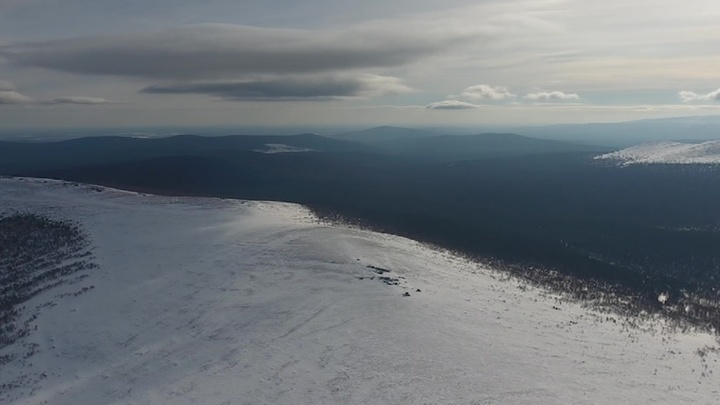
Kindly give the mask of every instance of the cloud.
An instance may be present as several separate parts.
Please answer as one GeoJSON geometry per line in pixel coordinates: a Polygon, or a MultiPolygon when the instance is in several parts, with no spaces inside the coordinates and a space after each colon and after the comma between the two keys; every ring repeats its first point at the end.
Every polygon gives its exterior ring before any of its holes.
{"type": "Polygon", "coordinates": [[[429,109],[438,110],[457,110],[472,109],[477,108],[480,106],[473,104],[456,100],[446,100],[444,101],[436,102],[428,104],[425,108],[429,109]]]}
{"type": "Polygon", "coordinates": [[[9,82],[4,80],[0,80],[0,91],[12,91],[16,90],[16,89],[13,84],[9,82]]]}
{"type": "MultiPolygon", "coordinates": [[[[501,86],[492,86],[484,84],[472,86],[465,88],[460,95],[455,97],[473,100],[491,100],[495,101],[515,99],[517,95],[511,92],[507,87],[501,86]]],[[[579,94],[574,93],[566,93],[562,91],[536,91],[538,92],[525,94],[522,99],[537,101],[559,101],[580,100],[579,94]]]]}
{"type": "Polygon", "coordinates": [[[50,100],[40,101],[40,103],[45,104],[69,104],[90,105],[107,104],[111,102],[103,98],[87,97],[61,97],[53,99],[50,100]]]}
{"type": "Polygon", "coordinates": [[[29,97],[17,92],[13,90],[3,90],[0,87],[0,105],[9,105],[26,104],[30,104],[35,103],[33,99],[29,97]]]}
{"type": "Polygon", "coordinates": [[[537,101],[560,101],[579,100],[580,98],[578,94],[574,93],[567,93],[560,91],[552,91],[548,92],[544,91],[538,91],[540,92],[526,94],[523,98],[525,99],[537,101]]]}
{"type": "Polygon", "coordinates": [[[432,25],[419,29],[396,24],[381,24],[377,23],[340,30],[307,30],[270,28],[225,24],[198,24],[158,32],[94,37],[14,44],[0,48],[0,55],[16,65],[43,68],[79,74],[108,75],[173,80],[186,80],[237,79],[256,74],[303,74],[369,68],[398,67],[444,51],[472,39],[476,40],[480,33],[464,30],[450,30],[432,25]]]}
{"type": "Polygon", "coordinates": [[[699,94],[692,91],[680,91],[679,95],[682,102],[685,103],[696,101],[720,101],[720,88],[716,90],[705,94],[699,94]]]}
{"type": "Polygon", "coordinates": [[[0,80],[0,105],[46,105],[69,104],[73,104],[92,105],[109,103],[109,101],[101,98],[87,97],[63,97],[45,100],[38,100],[18,92],[13,84],[4,80],[0,80]]]}
{"type": "Polygon", "coordinates": [[[516,98],[516,95],[510,92],[507,87],[497,86],[491,86],[482,84],[480,85],[471,86],[464,89],[460,96],[465,98],[479,100],[503,100],[516,98]]]}
{"type": "Polygon", "coordinates": [[[30,3],[33,0],[0,0],[0,13],[1,15],[4,10],[10,9],[16,6],[17,6],[30,3]]]}
{"type": "Polygon", "coordinates": [[[144,88],[141,92],[156,94],[203,94],[215,96],[225,100],[289,101],[298,100],[310,100],[321,101],[344,98],[363,98],[404,93],[412,91],[397,78],[393,77],[373,75],[322,75],[318,76],[298,76],[238,81],[190,82],[183,82],[167,84],[157,84],[144,88]]]}

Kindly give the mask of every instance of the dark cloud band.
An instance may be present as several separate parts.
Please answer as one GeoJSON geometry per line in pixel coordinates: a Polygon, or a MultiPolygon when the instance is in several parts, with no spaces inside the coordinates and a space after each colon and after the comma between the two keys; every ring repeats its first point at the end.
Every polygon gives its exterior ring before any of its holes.
{"type": "Polygon", "coordinates": [[[337,31],[318,31],[275,29],[233,25],[204,24],[184,27],[162,32],[111,37],[97,37],[17,44],[0,49],[0,55],[17,65],[43,68],[81,74],[107,75],[184,80],[232,78],[255,74],[303,74],[380,67],[397,67],[445,50],[474,36],[469,34],[442,34],[421,31],[403,32],[402,27],[360,27],[337,31]]]}
{"type": "Polygon", "coordinates": [[[406,92],[411,89],[401,83],[399,79],[392,77],[371,75],[341,76],[326,75],[315,77],[289,77],[270,79],[247,81],[198,82],[163,84],[154,85],[144,88],[141,92],[156,94],[203,94],[215,96],[227,100],[312,100],[321,101],[341,98],[378,96],[406,92]]]}

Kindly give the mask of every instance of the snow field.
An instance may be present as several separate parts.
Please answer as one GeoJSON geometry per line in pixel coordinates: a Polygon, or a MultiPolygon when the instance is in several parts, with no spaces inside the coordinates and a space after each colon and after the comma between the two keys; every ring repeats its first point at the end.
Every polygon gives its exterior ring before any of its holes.
{"type": "MultiPolygon", "coordinates": [[[[0,179],[0,212],[21,209],[79,221],[90,235],[99,269],[82,282],[95,288],[76,297],[64,297],[39,314],[36,331],[26,339],[40,347],[28,361],[7,364],[0,374],[0,383],[18,373],[40,376],[37,382],[8,392],[8,403],[29,404],[197,404],[385,404],[389,403],[432,404],[684,403],[715,404],[720,397],[715,336],[699,333],[683,333],[665,328],[662,320],[627,320],[611,314],[602,314],[448,253],[399,237],[317,223],[307,209],[293,204],[152,196],[44,180],[0,179]],[[390,286],[379,277],[398,281],[390,286]],[[368,266],[390,270],[385,274],[368,266]]],[[[52,299],[57,291],[33,298],[35,304],[52,299]]]]}

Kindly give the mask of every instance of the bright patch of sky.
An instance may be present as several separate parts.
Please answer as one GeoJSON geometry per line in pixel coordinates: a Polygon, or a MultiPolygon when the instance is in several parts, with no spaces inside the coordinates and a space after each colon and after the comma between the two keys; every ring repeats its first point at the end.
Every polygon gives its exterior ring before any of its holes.
{"type": "Polygon", "coordinates": [[[165,0],[90,1],[86,0],[0,0],[0,121],[4,127],[31,127],[165,125],[417,125],[529,125],[570,122],[616,121],[657,117],[720,113],[720,80],[717,75],[720,3],[702,0],[655,0],[590,2],[581,0],[523,0],[447,1],[411,0],[348,2],[324,0],[295,1],[165,0]]]}

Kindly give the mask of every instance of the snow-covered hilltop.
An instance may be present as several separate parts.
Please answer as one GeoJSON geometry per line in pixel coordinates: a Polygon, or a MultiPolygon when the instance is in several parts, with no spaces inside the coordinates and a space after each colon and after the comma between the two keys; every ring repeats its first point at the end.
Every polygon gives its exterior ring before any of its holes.
{"type": "Polygon", "coordinates": [[[713,335],[666,330],[662,321],[632,321],[610,314],[600,314],[452,255],[400,237],[319,224],[306,209],[293,204],[152,196],[52,181],[0,179],[0,214],[19,210],[78,222],[91,241],[94,268],[73,287],[85,292],[67,296],[52,288],[26,301],[25,308],[42,307],[30,324],[30,334],[0,351],[0,356],[34,347],[34,353],[0,366],[0,402],[26,404],[156,404],[316,404],[329,403],[402,404],[489,403],[518,404],[597,403],[716,403],[720,396],[717,342],[713,335]]]}
{"type": "Polygon", "coordinates": [[[317,151],[309,148],[297,147],[284,144],[270,143],[264,145],[264,148],[255,150],[253,151],[257,152],[269,154],[280,153],[291,153],[308,152],[312,152],[317,151]]]}
{"type": "Polygon", "coordinates": [[[597,156],[595,160],[603,160],[614,161],[621,165],[644,164],[720,164],[720,140],[698,143],[656,142],[638,145],[610,153],[597,156]]]}

